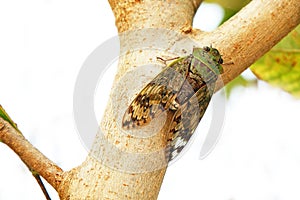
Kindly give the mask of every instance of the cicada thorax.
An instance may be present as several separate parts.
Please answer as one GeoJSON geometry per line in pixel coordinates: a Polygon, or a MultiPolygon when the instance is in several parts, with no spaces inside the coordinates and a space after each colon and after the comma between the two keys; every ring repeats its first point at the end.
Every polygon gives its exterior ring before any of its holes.
{"type": "Polygon", "coordinates": [[[168,140],[168,144],[166,148],[166,159],[169,161],[173,160],[182,150],[188,142],[194,132],[205,112],[212,96],[217,78],[221,72],[217,70],[221,68],[222,58],[217,50],[209,47],[202,48],[195,48],[191,55],[177,59],[169,65],[150,82],[142,90],[132,102],[124,114],[122,124],[123,128],[128,129],[136,127],[140,127],[148,124],[153,119],[165,111],[172,119],[169,127],[168,140]]]}

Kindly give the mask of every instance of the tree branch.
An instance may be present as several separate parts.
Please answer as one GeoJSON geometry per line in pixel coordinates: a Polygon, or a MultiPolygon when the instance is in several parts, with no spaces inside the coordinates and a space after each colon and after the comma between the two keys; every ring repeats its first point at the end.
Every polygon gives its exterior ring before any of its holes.
{"type": "MultiPolygon", "coordinates": [[[[224,72],[222,76],[223,83],[217,87],[225,85],[240,74],[269,50],[277,43],[300,23],[300,0],[253,0],[238,13],[216,30],[208,33],[196,29],[192,29],[192,19],[196,11],[195,6],[199,6],[201,1],[186,0],[184,1],[157,1],[146,0],[142,1],[114,0],[109,0],[111,6],[116,18],[116,22],[119,32],[131,31],[135,29],[158,28],[162,28],[169,29],[183,33],[185,36],[193,38],[201,46],[214,45],[223,55],[225,63],[234,63],[231,65],[224,65],[224,72]]],[[[121,49],[127,41],[121,42],[121,49]]],[[[125,70],[126,71],[131,67],[128,65],[125,70]]]]}
{"type": "MultiPolygon", "coordinates": [[[[196,40],[199,46],[212,45],[220,50],[226,63],[234,63],[224,66],[225,71],[221,78],[225,84],[232,80],[266,52],[300,23],[300,0],[254,0],[237,14],[215,31],[207,33],[192,28],[192,21],[197,8],[202,0],[182,0],[164,1],[142,0],[108,0],[116,17],[116,25],[120,33],[139,29],[154,28],[171,30],[166,38],[165,50],[174,47],[179,40],[177,36],[173,36],[171,32],[181,33],[185,37],[190,37],[196,40]]],[[[6,144],[19,155],[23,162],[42,176],[58,191],[61,199],[156,199],[165,173],[166,167],[145,173],[132,173],[115,170],[98,161],[92,154],[99,154],[102,138],[97,138],[93,151],[82,165],[68,172],[64,172],[35,148],[8,123],[0,117],[0,140],[6,144]]],[[[114,114],[111,107],[107,107],[101,126],[107,140],[123,149],[133,152],[144,153],[156,149],[160,149],[163,144],[163,135],[158,135],[150,139],[143,139],[137,140],[121,133],[117,127],[114,114]]],[[[119,67],[115,81],[114,87],[122,76],[135,67],[148,62],[159,56],[156,51],[129,51],[133,45],[142,43],[146,40],[153,40],[153,35],[132,35],[128,37],[121,37],[121,53],[127,53],[119,61],[119,67]]],[[[192,50],[183,42],[181,47],[192,50]]],[[[148,167],[147,162],[136,163],[148,167]]],[[[142,88],[137,84],[137,91],[142,88]]]]}
{"type": "Polygon", "coordinates": [[[0,140],[12,149],[28,167],[36,172],[40,175],[51,185],[56,189],[58,188],[61,182],[62,178],[62,169],[60,168],[46,157],[24,138],[24,136],[19,134],[8,122],[4,120],[0,116],[0,140]]]}
{"type": "MultiPolygon", "coordinates": [[[[131,35],[129,31],[152,28],[161,29],[168,29],[172,31],[166,33],[165,38],[162,42],[166,42],[165,49],[170,49],[176,46],[178,40],[183,48],[190,49],[188,44],[183,43],[184,38],[172,37],[172,32],[180,32],[183,36],[195,38],[199,46],[212,45],[219,49],[227,63],[233,62],[232,65],[224,66],[225,72],[222,77],[225,84],[232,80],[248,67],[256,60],[266,52],[289,32],[299,23],[300,16],[299,7],[299,0],[254,0],[239,13],[226,23],[215,31],[210,33],[206,33],[192,29],[192,19],[196,11],[194,1],[188,0],[162,1],[142,0],[144,1],[116,0],[109,0],[111,6],[116,18],[116,25],[120,33],[126,32],[125,36],[120,36],[121,55],[125,53],[127,54],[119,59],[119,66],[114,87],[121,77],[136,66],[140,66],[152,60],[157,56],[157,52],[149,50],[136,51],[139,44],[147,43],[151,44],[151,40],[156,40],[161,32],[158,31],[156,37],[151,34],[145,34],[141,31],[131,35]]],[[[106,183],[97,188],[99,192],[97,195],[90,193],[94,198],[125,199],[123,198],[138,199],[156,199],[159,189],[163,179],[165,168],[147,173],[133,174],[118,172],[108,169],[99,162],[93,169],[99,169],[99,173],[111,174],[109,180],[101,179],[106,183]],[[126,191],[122,185],[126,181],[126,191]],[[137,194],[137,187],[142,192],[137,194]],[[111,193],[107,192],[110,189],[111,193]]],[[[151,149],[159,149],[161,145],[162,140],[159,136],[155,138],[135,140],[127,137],[119,131],[113,112],[109,106],[101,123],[101,127],[105,135],[107,140],[114,144],[118,143],[118,148],[134,152],[144,151],[145,153],[151,149]]],[[[119,91],[127,91],[126,84],[122,79],[122,87],[118,88],[119,91]]],[[[102,151],[98,140],[94,145],[94,150],[102,151]]],[[[141,89],[141,85],[136,85],[136,93],[141,89]]],[[[112,101],[115,107],[119,102],[112,101]]],[[[84,173],[82,167],[80,174],[84,173]]],[[[127,80],[132,83],[133,79],[127,80]]],[[[88,185],[83,183],[82,187],[88,185]]],[[[75,188],[79,188],[77,184],[75,188]]]]}
{"type": "Polygon", "coordinates": [[[114,13],[116,21],[116,25],[118,29],[119,33],[132,30],[147,28],[157,28],[176,29],[181,30],[184,32],[189,32],[192,28],[192,20],[195,13],[202,0],[180,0],[164,1],[142,0],[108,0],[114,13]]]}
{"type": "Polygon", "coordinates": [[[204,45],[211,44],[219,49],[223,56],[225,63],[234,63],[231,65],[224,65],[224,74],[221,76],[225,85],[236,77],[267,52],[300,23],[300,0],[253,0],[237,14],[227,21],[220,27],[216,30],[210,33],[201,34],[194,33],[193,36],[199,43],[204,45]]]}
{"type": "MultiPolygon", "coordinates": [[[[206,33],[192,28],[192,19],[201,1],[185,0],[162,1],[144,0],[108,0],[116,18],[116,23],[119,33],[126,32],[120,39],[121,55],[126,55],[119,58],[119,66],[113,87],[116,87],[118,82],[125,74],[136,67],[155,60],[158,51],[151,50],[152,41],[157,39],[161,32],[147,34],[151,27],[157,30],[166,29],[171,31],[166,31],[162,41],[164,49],[173,49],[180,42],[180,48],[191,49],[190,44],[184,44],[185,37],[190,37],[196,40],[199,46],[212,45],[219,49],[227,63],[233,62],[232,65],[224,66],[225,72],[222,77],[225,84],[233,79],[267,51],[297,25],[300,19],[299,0],[255,0],[230,20],[214,32],[206,33]],[[137,51],[144,43],[149,43],[150,48],[137,51]],[[181,33],[183,37],[178,37],[174,32],[181,33]],[[146,32],[141,31],[133,32],[137,30],[146,30],[146,32]]],[[[68,198],[74,199],[87,197],[91,199],[156,199],[165,173],[166,167],[145,173],[132,173],[115,170],[96,159],[94,155],[101,154],[101,142],[103,138],[95,138],[93,150],[85,162],[79,167],[67,174],[69,180],[72,180],[70,184],[61,184],[67,186],[67,192],[59,197],[63,199],[68,198]]],[[[102,121],[101,126],[105,139],[112,144],[117,144],[117,148],[132,152],[143,153],[162,148],[163,136],[159,134],[153,138],[138,139],[132,138],[121,132],[117,126],[112,106],[108,106],[102,121]]],[[[126,84],[123,79],[119,91],[127,91],[126,84]]],[[[147,161],[135,164],[148,168],[147,161]]],[[[141,89],[142,85],[136,85],[136,93],[141,89]]],[[[120,103],[110,99],[115,107],[120,103]]],[[[114,154],[106,159],[115,159],[114,154]]],[[[127,80],[132,83],[134,76],[127,80]]],[[[128,98],[122,95],[122,100],[128,98]]],[[[127,162],[134,162],[129,159],[127,162]]]]}

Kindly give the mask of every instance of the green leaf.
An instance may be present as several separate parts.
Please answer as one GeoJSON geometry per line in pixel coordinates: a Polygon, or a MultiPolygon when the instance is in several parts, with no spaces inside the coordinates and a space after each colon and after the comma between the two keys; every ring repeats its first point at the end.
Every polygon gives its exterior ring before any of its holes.
{"type": "Polygon", "coordinates": [[[223,8],[224,12],[224,16],[220,24],[222,24],[234,15],[241,9],[251,1],[252,0],[205,0],[205,2],[210,3],[216,3],[220,5],[223,8]]]}
{"type": "Polygon", "coordinates": [[[221,23],[219,24],[223,24],[225,22],[238,12],[238,10],[234,10],[229,8],[223,8],[224,10],[224,16],[221,23]]]}
{"type": "Polygon", "coordinates": [[[253,65],[252,65],[251,69],[254,74],[260,79],[265,81],[275,86],[279,87],[288,92],[296,97],[300,97],[300,26],[299,26],[294,30],[286,37],[253,65]]]}
{"type": "Polygon", "coordinates": [[[235,88],[243,86],[242,87],[256,86],[257,82],[256,78],[255,80],[250,80],[246,79],[241,75],[237,77],[233,80],[227,84],[226,83],[225,89],[225,93],[227,98],[229,98],[232,92],[235,88]]]}
{"type": "Polygon", "coordinates": [[[0,104],[0,117],[4,119],[4,120],[8,122],[21,134],[20,130],[18,129],[17,124],[13,122],[13,121],[10,117],[6,112],[2,106],[0,104]]]}
{"type": "Polygon", "coordinates": [[[206,0],[206,2],[212,3],[216,3],[220,4],[223,8],[228,9],[229,9],[236,12],[240,10],[243,7],[248,4],[251,0],[206,0]]]}

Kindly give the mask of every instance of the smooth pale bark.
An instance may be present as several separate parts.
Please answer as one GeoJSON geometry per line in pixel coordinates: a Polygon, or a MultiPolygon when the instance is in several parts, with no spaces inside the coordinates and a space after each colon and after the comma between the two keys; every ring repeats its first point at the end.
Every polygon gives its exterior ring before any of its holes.
{"type": "MultiPolygon", "coordinates": [[[[125,56],[120,58],[118,72],[115,81],[115,87],[122,76],[130,70],[145,63],[153,61],[158,54],[155,50],[142,51],[130,50],[139,47],[139,44],[147,41],[149,35],[141,31],[131,35],[130,33],[138,29],[159,28],[169,29],[183,34],[182,38],[176,34],[166,33],[167,48],[174,47],[174,41],[183,41],[187,35],[196,40],[199,46],[208,45],[212,45],[220,50],[223,55],[225,62],[234,64],[224,65],[225,71],[222,77],[225,84],[232,80],[248,67],[281,39],[299,23],[300,18],[299,5],[299,1],[282,0],[280,1],[253,1],[239,13],[215,31],[210,33],[205,33],[192,28],[192,20],[199,2],[187,1],[153,1],[149,0],[141,1],[115,1],[111,0],[110,3],[116,18],[116,22],[119,32],[127,32],[126,37],[120,39],[121,45],[121,53],[126,53],[125,56]]],[[[165,170],[164,168],[153,172],[133,174],[117,172],[91,160],[93,158],[88,158],[84,164],[80,167],[80,174],[85,174],[81,178],[86,180],[81,184],[73,178],[72,182],[77,183],[72,188],[82,188],[86,195],[93,195],[93,198],[112,199],[156,199],[162,182],[165,170]],[[90,181],[94,182],[90,185],[92,190],[89,194],[84,187],[90,181]],[[93,173],[88,174],[84,173],[90,167],[92,162],[93,173]],[[92,179],[96,172],[101,175],[97,180],[92,179]],[[102,175],[109,174],[109,179],[102,175]],[[91,192],[96,189],[98,193],[91,192]]],[[[103,129],[107,131],[107,139],[113,143],[119,142],[117,146],[126,148],[126,144],[131,144],[125,149],[140,151],[134,147],[140,147],[143,143],[145,152],[150,148],[154,149],[160,147],[161,143],[161,137],[153,138],[149,140],[136,141],[128,139],[118,132],[114,119],[112,110],[107,108],[105,117],[101,124],[103,129]]],[[[187,50],[191,45],[183,45],[187,50]]],[[[72,192],[74,198],[79,197],[72,192]]],[[[80,179],[77,174],[75,179],[80,179]]]]}
{"type": "MultiPolygon", "coordinates": [[[[222,76],[222,80],[224,84],[231,81],[269,50],[295,27],[300,23],[300,0],[254,0],[238,13],[215,31],[207,33],[192,28],[192,20],[201,0],[182,0],[164,1],[142,0],[110,0],[109,2],[115,15],[117,27],[120,33],[142,29],[151,28],[169,30],[165,32],[166,40],[162,46],[166,49],[165,56],[173,56],[166,50],[172,48],[176,50],[176,44],[181,43],[178,49],[191,50],[192,44],[183,42],[193,38],[198,46],[211,45],[219,49],[227,65],[223,65],[225,70],[222,76]]],[[[116,170],[98,161],[95,157],[100,151],[101,144],[98,134],[92,151],[85,161],[79,166],[61,174],[60,169],[56,166],[46,164],[50,162],[37,151],[33,151],[33,147],[29,145],[25,138],[18,137],[18,143],[12,142],[15,136],[9,124],[1,123],[0,128],[0,139],[14,150],[27,165],[38,172],[56,189],[62,199],[145,199],[149,200],[157,198],[166,168],[164,167],[156,170],[143,173],[131,173],[116,170]],[[27,153],[22,153],[17,150],[21,149],[27,153]]],[[[115,80],[114,87],[122,87],[117,83],[130,70],[147,63],[156,63],[155,57],[162,55],[155,50],[131,50],[132,47],[138,47],[141,43],[152,40],[151,34],[143,34],[138,31],[136,35],[129,34],[121,37],[120,41],[121,51],[125,55],[120,58],[118,71],[115,80]]],[[[109,141],[125,151],[140,153],[146,153],[161,148],[164,144],[164,134],[159,134],[155,137],[137,140],[121,133],[115,122],[112,107],[108,106],[101,127],[104,133],[104,137],[109,141]]],[[[149,161],[145,161],[135,164],[148,169],[149,161]]],[[[109,101],[119,105],[119,101],[109,101]]],[[[136,91],[140,89],[138,84],[136,91]]],[[[131,78],[136,80],[138,77],[131,78]]]]}

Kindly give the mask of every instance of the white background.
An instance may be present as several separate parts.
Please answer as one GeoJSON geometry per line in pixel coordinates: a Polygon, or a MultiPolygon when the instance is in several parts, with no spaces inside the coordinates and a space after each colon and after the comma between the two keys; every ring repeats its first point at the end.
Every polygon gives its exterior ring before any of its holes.
{"type": "MultiPolygon", "coordinates": [[[[77,74],[86,57],[99,45],[104,41],[117,34],[113,15],[108,2],[95,0],[88,1],[68,0],[30,0],[26,1],[16,0],[0,1],[0,103],[17,123],[28,140],[48,157],[64,169],[68,170],[80,164],[84,159],[87,153],[81,143],[77,133],[73,119],[73,90],[77,74]]],[[[299,125],[300,103],[284,92],[273,88],[260,81],[257,88],[239,88],[235,90],[226,105],[226,118],[221,139],[212,153],[202,161],[198,159],[201,141],[196,139],[187,154],[183,156],[181,160],[170,166],[164,180],[158,200],[172,199],[177,200],[183,199],[196,200],[200,199],[211,200],[286,200],[300,199],[299,187],[300,183],[300,137],[299,125]]],[[[5,144],[0,144],[0,199],[8,200],[23,199],[44,199],[43,194],[24,165],[14,153],[5,144]]],[[[194,26],[208,30],[212,30],[221,18],[221,14],[216,7],[202,7],[203,11],[202,15],[197,15],[194,26]],[[212,20],[210,23],[205,17],[212,20]]],[[[58,199],[55,191],[48,186],[53,199],[58,199]]]]}

